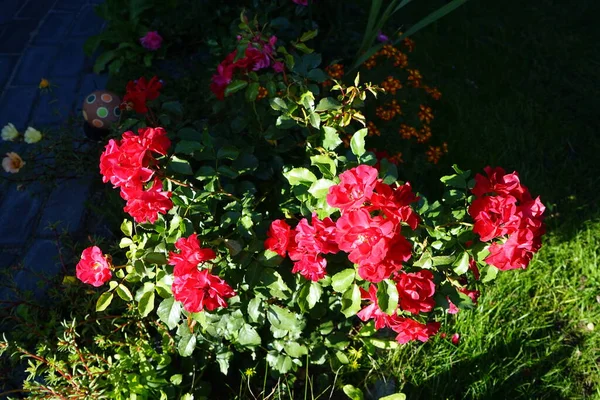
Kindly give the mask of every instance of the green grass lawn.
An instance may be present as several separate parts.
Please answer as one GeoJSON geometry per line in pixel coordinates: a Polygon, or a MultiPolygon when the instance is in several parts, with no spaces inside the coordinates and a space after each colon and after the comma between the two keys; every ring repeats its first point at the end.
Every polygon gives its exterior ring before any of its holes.
{"type": "Polygon", "coordinates": [[[545,0],[526,2],[511,0],[499,1],[473,0],[440,22],[416,35],[417,51],[413,56],[427,79],[438,84],[444,96],[437,110],[434,137],[447,141],[451,150],[445,161],[478,171],[488,164],[503,166],[510,172],[517,169],[524,183],[548,205],[547,220],[549,229],[544,246],[527,271],[500,272],[497,282],[484,290],[477,309],[459,313],[455,326],[445,325],[448,336],[457,331],[462,337],[457,347],[447,339],[437,338],[429,343],[403,347],[381,365],[394,375],[409,399],[475,398],[480,399],[547,399],[600,398],[600,227],[598,216],[600,168],[598,164],[600,123],[600,29],[597,20],[600,10],[600,2],[584,0],[576,2],[545,0]]]}

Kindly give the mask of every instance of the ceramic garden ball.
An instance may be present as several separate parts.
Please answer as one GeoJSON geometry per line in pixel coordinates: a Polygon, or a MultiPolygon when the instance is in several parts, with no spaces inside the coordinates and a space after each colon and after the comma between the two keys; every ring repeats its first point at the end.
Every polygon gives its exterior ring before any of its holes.
{"type": "Polygon", "coordinates": [[[119,107],[121,101],[120,97],[113,93],[105,90],[97,90],[87,96],[86,97],[83,102],[82,112],[85,120],[91,127],[99,129],[110,129],[111,126],[118,121],[121,114],[121,111],[119,107]]]}

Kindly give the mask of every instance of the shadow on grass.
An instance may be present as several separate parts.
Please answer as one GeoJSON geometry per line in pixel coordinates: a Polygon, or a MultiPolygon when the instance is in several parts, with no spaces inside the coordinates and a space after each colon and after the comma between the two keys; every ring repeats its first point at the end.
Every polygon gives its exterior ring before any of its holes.
{"type": "Polygon", "coordinates": [[[528,344],[546,340],[548,335],[554,336],[553,341],[559,341],[561,324],[557,322],[553,327],[538,330],[525,337],[519,337],[491,348],[486,353],[454,364],[444,371],[416,384],[409,382],[402,389],[409,399],[548,399],[556,400],[571,398],[578,390],[582,399],[592,393],[593,388],[583,386],[573,390],[567,390],[545,383],[549,381],[556,382],[556,378],[548,379],[548,376],[556,373],[561,374],[565,386],[581,385],[581,377],[573,376],[569,373],[568,362],[578,346],[584,347],[585,338],[579,333],[564,333],[561,345],[552,349],[528,344]]]}

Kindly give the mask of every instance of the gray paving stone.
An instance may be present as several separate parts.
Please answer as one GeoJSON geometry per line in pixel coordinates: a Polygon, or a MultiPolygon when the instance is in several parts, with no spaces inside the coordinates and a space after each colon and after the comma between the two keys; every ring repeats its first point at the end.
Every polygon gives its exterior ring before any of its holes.
{"type": "Polygon", "coordinates": [[[57,0],[22,0],[23,6],[17,14],[17,18],[31,18],[39,20],[50,10],[56,1],[57,0]]]}
{"type": "Polygon", "coordinates": [[[2,0],[2,11],[0,14],[0,24],[3,24],[11,20],[23,4],[23,0],[2,0]]]}
{"type": "Polygon", "coordinates": [[[39,299],[45,295],[46,281],[55,277],[61,270],[62,266],[60,262],[58,249],[55,241],[47,239],[36,239],[27,252],[23,260],[23,269],[16,273],[14,279],[17,286],[20,290],[33,292],[35,297],[39,299]]]}
{"type": "Polygon", "coordinates": [[[79,10],[83,5],[87,4],[87,0],[59,0],[55,3],[54,8],[54,10],[74,10],[72,11],[79,10]]]}
{"type": "MultiPolygon", "coordinates": [[[[21,246],[26,243],[37,222],[39,212],[43,203],[44,199],[42,195],[33,196],[30,190],[24,191],[18,191],[16,186],[12,186],[0,205],[0,235],[0,245],[11,246],[21,246]]],[[[32,186],[32,190],[39,189],[39,186],[32,186]]]]}
{"type": "Polygon", "coordinates": [[[83,49],[84,40],[80,39],[71,39],[62,43],[50,74],[53,77],[74,77],[80,75],[82,72],[84,67],[85,55],[83,49]]]}
{"type": "Polygon", "coordinates": [[[34,39],[34,43],[39,44],[58,44],[63,41],[75,18],[75,12],[52,12],[47,15],[44,21],[39,27],[34,39]]]}
{"type": "Polygon", "coordinates": [[[51,230],[47,229],[49,224],[53,224],[57,228],[59,232],[66,232],[73,235],[79,231],[82,225],[86,208],[85,203],[89,195],[92,182],[91,178],[82,178],[82,179],[66,181],[53,190],[44,208],[37,232],[38,236],[51,236],[55,234],[51,230]]]}
{"type": "Polygon", "coordinates": [[[21,53],[26,46],[30,39],[32,34],[39,24],[39,20],[35,19],[22,19],[24,20],[11,21],[4,25],[4,29],[0,35],[0,53],[21,53]]]}
{"type": "Polygon", "coordinates": [[[0,55],[0,92],[8,81],[12,73],[14,67],[17,61],[17,56],[5,55],[0,55]]]}
{"type": "Polygon", "coordinates": [[[31,119],[32,126],[39,128],[50,125],[59,125],[65,122],[73,112],[73,104],[76,92],[77,83],[77,79],[59,78],[54,79],[49,78],[52,85],[55,85],[49,93],[40,94],[38,102],[31,119]]]}
{"type": "Polygon", "coordinates": [[[30,47],[26,49],[18,66],[18,72],[13,82],[16,85],[26,85],[30,84],[38,86],[41,78],[47,78],[51,68],[51,64],[54,60],[58,52],[58,47],[54,46],[45,46],[43,47],[30,47]]]}
{"type": "Polygon", "coordinates": [[[105,21],[97,15],[94,10],[93,6],[89,5],[84,7],[78,17],[70,33],[71,36],[76,37],[82,37],[80,36],[88,37],[99,33],[105,21]]]}
{"type": "Polygon", "coordinates": [[[27,127],[27,123],[33,106],[38,93],[37,87],[30,87],[24,88],[10,87],[5,90],[3,95],[0,99],[0,126],[2,127],[10,122],[14,124],[17,129],[22,130],[27,127]]]}

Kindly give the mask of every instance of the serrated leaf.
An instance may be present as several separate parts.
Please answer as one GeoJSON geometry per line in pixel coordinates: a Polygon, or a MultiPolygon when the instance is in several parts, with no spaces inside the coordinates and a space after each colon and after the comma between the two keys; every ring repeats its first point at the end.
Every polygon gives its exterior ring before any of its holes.
{"type": "Polygon", "coordinates": [[[240,330],[238,334],[238,341],[241,345],[246,346],[258,346],[261,344],[261,340],[260,336],[254,327],[246,323],[240,330]]]}
{"type": "Polygon", "coordinates": [[[456,274],[460,275],[465,274],[468,270],[469,268],[470,256],[468,252],[464,252],[461,257],[457,259],[453,265],[453,269],[456,274]]]}
{"type": "Polygon", "coordinates": [[[289,341],[284,344],[284,348],[287,354],[292,357],[297,358],[299,358],[303,356],[308,354],[308,350],[306,346],[303,345],[296,342],[289,341]]]}
{"type": "Polygon", "coordinates": [[[336,129],[331,127],[325,126],[323,128],[324,134],[323,147],[329,150],[333,150],[339,146],[342,142],[336,129]]]}
{"type": "Polygon", "coordinates": [[[139,301],[138,308],[142,317],[146,317],[154,308],[155,293],[153,289],[152,291],[145,292],[142,296],[139,301]]]}
{"type": "Polygon", "coordinates": [[[133,226],[132,222],[128,220],[124,220],[121,225],[120,228],[123,233],[124,234],[129,237],[131,237],[133,234],[133,226]]]}
{"type": "Polygon", "coordinates": [[[196,336],[188,331],[186,330],[187,334],[180,336],[180,340],[178,344],[178,351],[180,355],[184,357],[188,357],[192,355],[194,350],[196,346],[196,336]]]}
{"type": "Polygon", "coordinates": [[[385,279],[377,284],[377,300],[379,308],[384,312],[389,315],[394,315],[398,306],[399,296],[396,285],[394,282],[388,279],[385,279]]]}
{"type": "Polygon", "coordinates": [[[96,311],[101,312],[99,311],[104,311],[111,303],[114,296],[112,292],[105,292],[100,295],[96,303],[96,311]]]}
{"type": "Polygon", "coordinates": [[[318,30],[316,29],[314,30],[308,31],[302,34],[302,35],[299,40],[301,42],[305,42],[317,36],[318,32],[318,30]]]}
{"type": "Polygon", "coordinates": [[[162,322],[163,322],[167,325],[169,329],[174,329],[178,324],[181,318],[182,305],[172,297],[163,300],[160,304],[157,310],[157,314],[162,322]]]}
{"type": "Polygon", "coordinates": [[[363,128],[356,132],[352,137],[350,142],[350,146],[353,154],[354,154],[358,157],[362,156],[366,152],[365,147],[365,138],[367,135],[367,128],[363,128]]]}
{"type": "Polygon", "coordinates": [[[128,288],[122,284],[119,284],[116,289],[118,296],[122,299],[126,301],[133,301],[133,296],[128,288]]]}
{"type": "Polygon", "coordinates": [[[307,185],[312,185],[317,179],[315,175],[310,171],[306,168],[294,168],[289,171],[283,174],[286,178],[288,180],[289,184],[293,186],[303,184],[307,185]]]}
{"type": "Polygon", "coordinates": [[[249,301],[247,309],[248,313],[249,320],[252,322],[257,323],[262,320],[264,309],[263,311],[262,298],[256,297],[249,301]]]}
{"type": "Polygon", "coordinates": [[[280,111],[287,110],[288,108],[287,103],[282,99],[278,97],[277,97],[270,99],[269,103],[270,103],[272,109],[276,111],[280,111]]]}
{"type": "Polygon", "coordinates": [[[203,149],[204,147],[200,142],[191,140],[180,140],[182,141],[178,142],[175,148],[175,153],[181,154],[192,155],[195,151],[199,151],[203,149]]]}
{"type": "Polygon", "coordinates": [[[330,97],[325,97],[327,98],[322,98],[319,102],[315,110],[318,111],[323,111],[336,110],[341,108],[341,103],[335,99],[330,97]]]}
{"type": "Polygon", "coordinates": [[[312,126],[316,129],[318,129],[320,128],[321,120],[320,115],[314,112],[309,115],[309,121],[311,125],[312,126]]]}
{"type": "Polygon", "coordinates": [[[170,168],[175,172],[178,173],[185,175],[191,175],[193,174],[192,169],[189,162],[174,155],[173,155],[169,163],[170,168]]]}
{"type": "Polygon", "coordinates": [[[332,286],[333,290],[340,293],[346,291],[350,286],[354,282],[356,274],[354,269],[348,268],[333,275],[332,280],[332,286]]]}
{"type": "Polygon", "coordinates": [[[235,80],[228,84],[228,85],[225,89],[224,93],[226,97],[243,89],[248,85],[248,82],[240,80],[235,80]]]}

